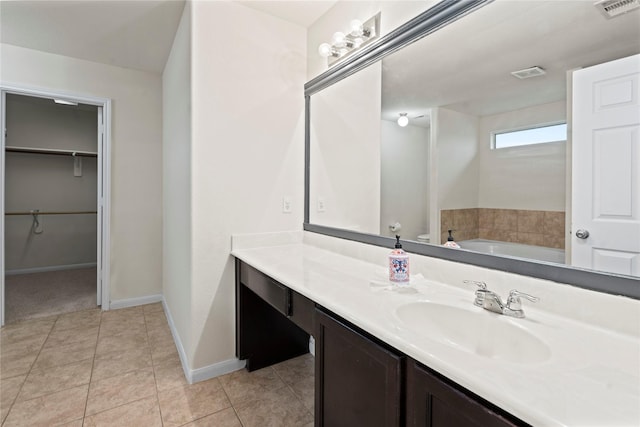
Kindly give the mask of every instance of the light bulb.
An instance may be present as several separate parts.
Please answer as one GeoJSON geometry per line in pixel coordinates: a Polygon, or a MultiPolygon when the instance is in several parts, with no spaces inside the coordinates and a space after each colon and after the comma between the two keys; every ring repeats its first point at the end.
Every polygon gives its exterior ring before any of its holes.
{"type": "Polygon", "coordinates": [[[409,122],[409,118],[407,117],[406,113],[400,113],[400,117],[397,120],[397,124],[402,127],[403,127],[407,126],[409,122]]]}
{"type": "Polygon", "coordinates": [[[359,48],[364,42],[363,38],[359,37],[355,37],[352,42],[354,47],[357,48],[359,48]]]}
{"type": "Polygon", "coordinates": [[[355,19],[350,22],[350,34],[356,37],[362,35],[362,30],[363,30],[361,21],[357,19],[355,19]]]}
{"type": "Polygon", "coordinates": [[[331,55],[332,51],[332,46],[328,43],[323,43],[319,46],[318,51],[321,57],[328,57],[331,55]]]}
{"type": "Polygon", "coordinates": [[[332,44],[337,47],[341,47],[344,46],[346,37],[344,33],[340,32],[335,32],[332,38],[332,44]]]}

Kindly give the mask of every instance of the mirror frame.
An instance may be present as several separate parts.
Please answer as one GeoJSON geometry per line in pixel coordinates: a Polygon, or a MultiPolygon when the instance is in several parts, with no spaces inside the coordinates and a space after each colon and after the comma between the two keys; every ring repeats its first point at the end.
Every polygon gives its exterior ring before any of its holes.
{"type": "MultiPolygon", "coordinates": [[[[382,37],[366,48],[354,54],[305,84],[304,88],[305,106],[305,186],[303,230],[343,239],[389,248],[393,247],[393,238],[319,225],[310,223],[310,125],[311,95],[353,74],[392,53],[414,42],[465,15],[493,1],[494,0],[444,0],[382,37]]],[[[411,253],[513,273],[556,282],[605,293],[640,299],[640,278],[619,275],[562,265],[453,249],[431,244],[424,244],[403,240],[403,248],[411,253]]]]}

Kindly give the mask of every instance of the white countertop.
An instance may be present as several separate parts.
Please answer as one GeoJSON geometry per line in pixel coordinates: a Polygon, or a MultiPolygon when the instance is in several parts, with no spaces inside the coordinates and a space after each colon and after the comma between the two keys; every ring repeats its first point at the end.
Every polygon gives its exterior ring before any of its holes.
{"type": "MultiPolygon", "coordinates": [[[[411,287],[401,289],[384,286],[386,271],[383,258],[378,265],[303,242],[287,243],[288,239],[259,238],[261,247],[234,244],[233,255],[269,276],[323,306],[416,360],[428,366],[515,416],[535,426],[605,426],[609,427],[640,426],[640,337],[636,334],[597,326],[532,306],[523,301],[526,318],[516,319],[494,314],[473,305],[474,291],[424,278],[422,274],[412,275],[411,287]],[[515,323],[545,343],[550,351],[543,359],[523,363],[482,356],[460,349],[429,336],[429,330],[417,332],[406,327],[397,316],[396,308],[416,301],[427,301],[461,308],[496,317],[495,321],[515,323]]],[[[625,310],[640,310],[640,302],[619,297],[625,310]]],[[[637,319],[634,313],[624,318],[637,319]]],[[[635,332],[637,324],[630,328],[635,332]]],[[[585,292],[578,289],[570,292],[585,292]]]]}

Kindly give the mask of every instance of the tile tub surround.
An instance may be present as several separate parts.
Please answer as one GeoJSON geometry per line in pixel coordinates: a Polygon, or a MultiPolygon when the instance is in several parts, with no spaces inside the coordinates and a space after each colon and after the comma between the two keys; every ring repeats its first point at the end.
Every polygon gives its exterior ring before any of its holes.
{"type": "Polygon", "coordinates": [[[459,209],[441,210],[441,243],[446,242],[448,234],[446,230],[451,229],[455,230],[453,234],[456,241],[475,239],[483,239],[548,247],[559,249],[565,249],[565,212],[554,211],[478,208],[470,208],[468,209],[459,209]]]}
{"type": "Polygon", "coordinates": [[[187,384],[162,306],[157,303],[142,306],[103,312],[97,309],[14,323],[0,329],[1,377],[0,425],[5,426],[47,426],[59,424],[85,426],[203,426],[240,427],[272,425],[311,427],[313,423],[313,390],[314,386],[313,356],[307,355],[250,373],[243,370],[191,385],[187,384]]]}
{"type": "Polygon", "coordinates": [[[232,254],[287,286],[311,299],[401,351],[532,425],[557,426],[592,425],[640,425],[640,301],[598,293],[542,280],[411,254],[412,272],[425,277],[414,277],[415,293],[402,293],[379,290],[370,282],[385,276],[385,262],[388,249],[303,231],[302,242],[264,248],[239,249],[232,245],[232,254]],[[547,360],[534,363],[516,363],[484,357],[456,349],[428,336],[428,330],[418,334],[403,328],[395,313],[396,307],[409,302],[429,300],[495,315],[473,306],[473,289],[462,283],[463,279],[485,280],[493,290],[504,296],[513,288],[542,297],[537,305],[523,303],[527,318],[516,320],[549,346],[551,353],[547,360]]]}

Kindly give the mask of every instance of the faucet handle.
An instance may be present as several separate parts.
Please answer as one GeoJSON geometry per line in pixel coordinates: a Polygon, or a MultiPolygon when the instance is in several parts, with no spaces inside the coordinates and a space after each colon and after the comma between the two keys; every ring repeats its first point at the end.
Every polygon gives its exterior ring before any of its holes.
{"type": "Polygon", "coordinates": [[[468,284],[473,284],[479,287],[481,291],[482,290],[486,290],[487,288],[487,287],[486,283],[482,281],[464,280],[463,283],[468,284]]]}
{"type": "Polygon", "coordinates": [[[468,284],[474,284],[479,287],[475,292],[476,299],[475,297],[474,305],[481,307],[483,307],[485,294],[488,292],[486,283],[481,281],[464,280],[463,283],[468,284]]]}
{"type": "Polygon", "coordinates": [[[524,298],[532,302],[539,302],[540,298],[521,292],[514,289],[510,291],[507,302],[506,308],[513,310],[521,310],[521,302],[520,297],[524,298]]]}

